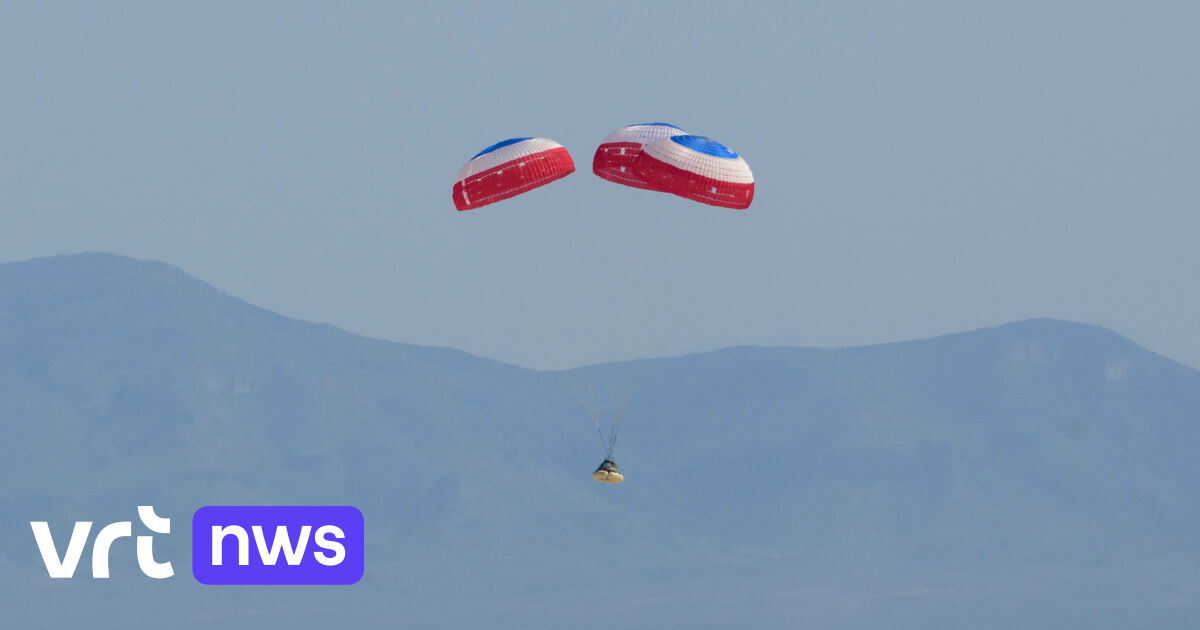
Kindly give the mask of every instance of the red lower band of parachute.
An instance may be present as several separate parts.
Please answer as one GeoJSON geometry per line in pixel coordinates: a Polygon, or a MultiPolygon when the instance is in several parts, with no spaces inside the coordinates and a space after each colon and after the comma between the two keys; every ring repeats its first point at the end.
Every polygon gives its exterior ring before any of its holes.
{"type": "Polygon", "coordinates": [[[643,153],[637,164],[637,172],[646,182],[646,188],[671,193],[692,200],[711,205],[741,210],[749,207],[754,197],[754,183],[742,184],[705,177],[663,162],[643,153]]]}
{"type": "Polygon", "coordinates": [[[642,144],[634,142],[618,142],[599,145],[593,160],[593,170],[594,174],[609,181],[637,188],[654,190],[644,178],[637,173],[635,166],[637,159],[641,152],[642,144]]]}
{"type": "Polygon", "coordinates": [[[470,176],[454,184],[452,196],[456,208],[460,211],[476,208],[515,196],[569,175],[576,169],[566,148],[559,147],[506,162],[490,169],[470,176]]]}

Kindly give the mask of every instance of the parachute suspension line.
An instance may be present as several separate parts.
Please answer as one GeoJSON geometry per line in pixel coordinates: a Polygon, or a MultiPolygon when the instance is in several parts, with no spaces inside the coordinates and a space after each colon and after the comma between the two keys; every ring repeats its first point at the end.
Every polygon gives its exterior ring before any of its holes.
{"type": "Polygon", "coordinates": [[[605,450],[607,456],[611,454],[611,443],[613,435],[607,441],[600,425],[600,419],[599,410],[595,402],[591,390],[586,397],[581,388],[576,384],[571,384],[580,402],[586,409],[595,426],[602,446],[605,450]]]}
{"type": "Polygon", "coordinates": [[[609,438],[606,452],[606,456],[611,459],[621,427],[627,415],[627,410],[629,399],[630,382],[627,374],[621,385],[615,405],[614,405],[609,438]]]}
{"type": "Polygon", "coordinates": [[[611,443],[612,436],[610,430],[610,439],[606,440],[600,426],[598,418],[593,418],[596,426],[598,436],[600,439],[602,447],[605,449],[606,457],[610,456],[612,448],[611,443]]]}
{"type": "Polygon", "coordinates": [[[600,409],[595,400],[595,393],[592,385],[589,385],[586,391],[576,382],[571,385],[581,403],[587,411],[595,427],[607,460],[611,460],[621,428],[626,417],[632,384],[632,375],[626,374],[617,387],[610,391],[613,399],[611,418],[607,428],[607,436],[600,420],[600,409]]]}

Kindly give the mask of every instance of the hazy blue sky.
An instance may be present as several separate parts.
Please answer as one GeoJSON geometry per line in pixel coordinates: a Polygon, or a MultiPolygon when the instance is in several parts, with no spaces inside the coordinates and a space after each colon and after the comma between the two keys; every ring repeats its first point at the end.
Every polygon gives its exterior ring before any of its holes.
{"type": "Polygon", "coordinates": [[[448,346],[535,367],[554,367],[747,343],[862,344],[937,334],[1041,315],[1104,324],[1172,357],[1200,366],[1200,5],[1191,2],[697,3],[153,4],[100,8],[93,4],[5,3],[0,15],[0,262],[93,249],[166,261],[239,297],[281,313],[388,339],[448,346]],[[743,214],[606,183],[589,173],[597,142],[619,125],[660,119],[721,140],[745,156],[757,177],[756,202],[743,214]],[[573,153],[579,172],[526,196],[465,214],[454,211],[449,190],[461,163],[495,140],[529,135],[556,138],[573,153]]]}

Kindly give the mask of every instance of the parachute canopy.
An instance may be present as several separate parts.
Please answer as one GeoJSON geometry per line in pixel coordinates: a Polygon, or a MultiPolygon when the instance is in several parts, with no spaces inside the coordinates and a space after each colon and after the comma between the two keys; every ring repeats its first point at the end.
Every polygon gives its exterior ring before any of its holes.
{"type": "Polygon", "coordinates": [[[593,472],[592,476],[594,480],[599,482],[617,484],[622,483],[623,479],[623,475],[619,471],[615,463],[611,458],[606,458],[598,468],[593,472]]]}
{"type": "Polygon", "coordinates": [[[593,171],[595,175],[612,182],[642,189],[653,189],[643,177],[636,172],[635,165],[644,145],[665,138],[688,133],[678,127],[667,123],[656,122],[631,125],[622,128],[608,135],[597,149],[593,159],[593,171]]]}
{"type": "Polygon", "coordinates": [[[575,170],[574,163],[566,149],[553,140],[542,138],[512,138],[492,145],[477,154],[462,167],[453,188],[452,197],[456,208],[461,211],[477,208],[521,194],[568,175],[575,170]]]}
{"type": "Polygon", "coordinates": [[[637,158],[634,166],[637,173],[652,189],[670,193],[702,203],[736,209],[747,209],[753,200],[754,180],[748,165],[738,154],[719,142],[703,136],[691,135],[673,135],[645,145],[637,158]]]}

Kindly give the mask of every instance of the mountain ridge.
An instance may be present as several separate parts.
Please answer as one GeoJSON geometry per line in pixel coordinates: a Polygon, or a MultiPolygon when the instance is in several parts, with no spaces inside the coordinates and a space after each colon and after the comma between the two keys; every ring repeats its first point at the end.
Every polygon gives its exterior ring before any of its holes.
{"type": "MultiPolygon", "coordinates": [[[[960,336],[978,336],[1017,331],[1038,327],[1057,326],[1063,330],[1084,329],[1101,332],[1194,371],[1193,367],[1168,356],[1145,349],[1134,341],[1106,327],[1090,323],[1044,317],[1036,317],[925,337],[872,344],[837,346],[814,346],[739,344],[707,350],[668,356],[609,361],[566,368],[536,369],[473,354],[446,346],[413,344],[406,342],[367,336],[328,323],[314,322],[275,313],[231,294],[191,275],[170,263],[103,252],[81,252],[0,263],[0,290],[6,288],[6,277],[10,279],[28,270],[45,273],[42,268],[57,275],[64,273],[78,274],[85,269],[94,270],[99,262],[105,274],[100,277],[127,281],[125,285],[146,288],[164,288],[176,284],[185,286],[193,291],[205,291],[210,298],[219,297],[250,311],[291,323],[332,331],[365,340],[433,351],[446,351],[525,370],[549,373],[569,372],[594,367],[648,361],[668,360],[744,350],[799,351],[853,351],[863,349],[877,349],[938,341],[950,341],[960,336]],[[132,284],[129,280],[155,280],[150,284],[132,284]]],[[[93,281],[83,286],[104,286],[93,281]]]]}

